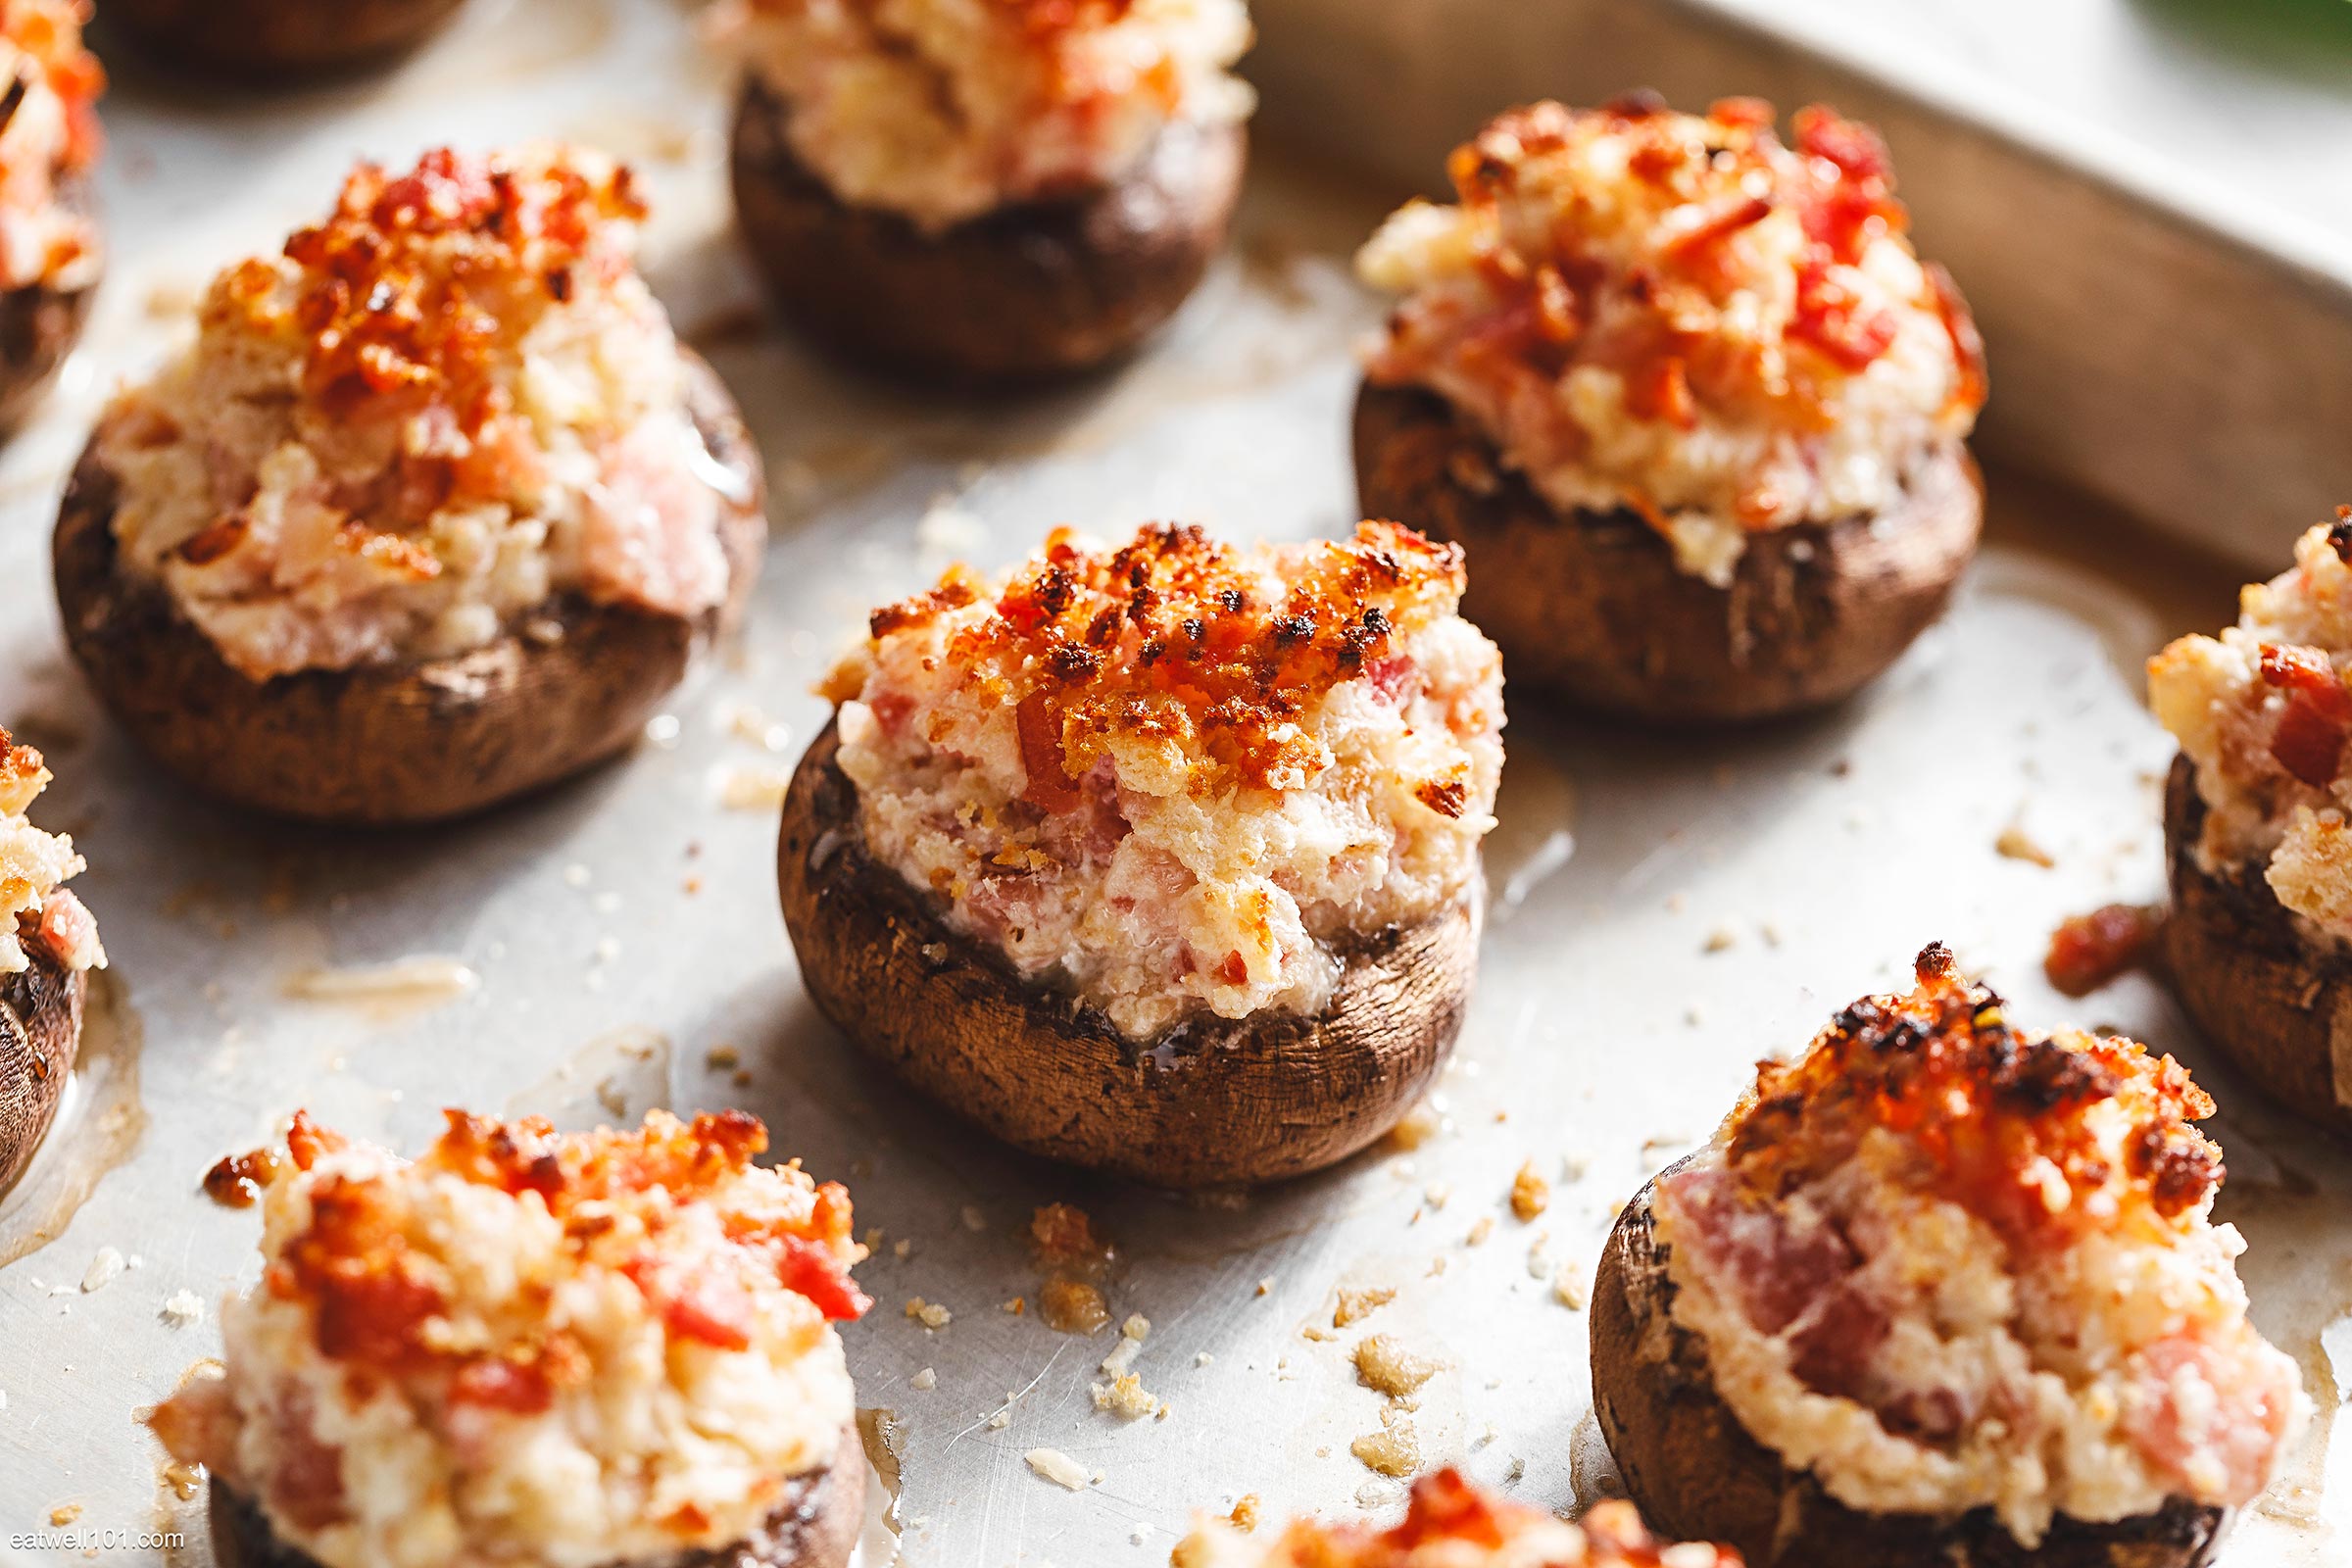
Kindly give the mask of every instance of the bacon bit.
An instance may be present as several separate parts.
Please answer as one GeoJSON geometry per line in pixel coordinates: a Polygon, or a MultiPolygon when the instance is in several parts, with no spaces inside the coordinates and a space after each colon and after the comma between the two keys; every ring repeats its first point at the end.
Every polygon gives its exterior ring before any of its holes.
{"type": "Polygon", "coordinates": [[[2327,788],[2339,774],[2345,739],[2352,734],[2352,697],[2325,652],[2307,647],[2265,645],[2260,650],[2260,674],[2266,684],[2290,694],[2270,742],[2270,754],[2287,773],[2315,788],[2327,788]]]}
{"type": "Polygon", "coordinates": [[[1958,375],[1952,395],[1952,407],[1971,410],[1981,409],[1988,399],[1989,387],[1984,341],[1967,305],[1948,270],[1938,263],[1927,263],[1924,270],[1932,291],[1934,305],[1953,350],[1958,375]]]}
{"type": "Polygon", "coordinates": [[[173,553],[190,565],[203,566],[221,559],[237,548],[249,532],[250,518],[242,511],[223,514],[180,543],[173,553]]]}
{"type": "Polygon", "coordinates": [[[1823,105],[1800,109],[1792,119],[1796,151],[1827,164],[1835,172],[1816,193],[1804,214],[1806,232],[1836,260],[1849,265],[1858,261],[1871,240],[1881,234],[1898,232],[1907,224],[1904,210],[1892,197],[1891,159],[1877,131],[1858,122],[1846,120],[1823,105]]]}
{"type": "Polygon", "coordinates": [[[1760,221],[1775,210],[1777,204],[1770,195],[1743,195],[1725,200],[1674,235],[1663,248],[1664,258],[1670,263],[1688,262],[1734,234],[1760,221]]]}
{"type": "Polygon", "coordinates": [[[347,1140],[338,1133],[321,1127],[312,1120],[307,1110],[299,1109],[293,1114],[287,1135],[287,1151],[297,1170],[308,1172],[322,1155],[341,1152],[348,1147],[347,1140]]]}
{"type": "Polygon", "coordinates": [[[2162,908],[2118,903],[2063,920],[2052,934],[2042,967],[2051,986],[2066,996],[2080,998],[2101,988],[2136,966],[2148,956],[2162,927],[2162,908]]]}
{"type": "Polygon", "coordinates": [[[1416,787],[1415,796],[1427,808],[1438,814],[1452,819],[1459,819],[1467,803],[1466,785],[1459,778],[1443,781],[1426,781],[1416,787]]]}
{"type": "MultiPolygon", "coordinates": [[[[861,1316],[873,1302],[841,1268],[830,1251],[801,1238],[786,1237],[779,1244],[778,1275],[785,1287],[809,1299],[829,1321],[848,1321],[861,1316]]],[[[829,1184],[819,1192],[844,1193],[837,1184],[829,1184]]]]}
{"type": "Polygon", "coordinates": [[[1054,815],[1075,808],[1084,798],[1069,778],[1057,716],[1043,693],[1034,693],[1020,701],[1016,709],[1016,726],[1027,781],[1021,799],[1054,815]]]}
{"type": "Polygon", "coordinates": [[[551,1381],[539,1364],[495,1357],[476,1358],[462,1365],[452,1379],[448,1397],[453,1404],[473,1405],[512,1414],[525,1415],[539,1413],[552,1406],[554,1391],[551,1381]]]}
{"type": "Polygon", "coordinates": [[[1248,967],[1244,956],[1238,952],[1229,952],[1216,967],[1215,974],[1218,979],[1229,985],[1242,985],[1248,981],[1248,967]]]}
{"type": "Polygon", "coordinates": [[[224,1156],[208,1170],[202,1180],[202,1189],[210,1199],[222,1206],[233,1208],[250,1208],[282,1167],[273,1151],[259,1149],[242,1154],[224,1156]]]}
{"type": "Polygon", "coordinates": [[[1799,267],[1796,307],[1788,335],[1812,347],[1847,372],[1860,373],[1887,351],[1898,329],[1894,317],[1885,309],[1864,312],[1860,299],[1849,287],[1832,275],[1827,263],[1814,257],[1799,267]]]}
{"type": "Polygon", "coordinates": [[[1697,411],[1684,359],[1669,356],[1649,362],[1639,368],[1627,384],[1627,407],[1637,417],[1664,421],[1686,430],[1696,428],[1697,411]]]}
{"type": "Polygon", "coordinates": [[[732,1351],[749,1348],[755,1322],[753,1302],[742,1283],[721,1277],[693,1278],[677,1291],[654,1284],[635,1269],[624,1269],[661,1310],[671,1335],[732,1351]]]}

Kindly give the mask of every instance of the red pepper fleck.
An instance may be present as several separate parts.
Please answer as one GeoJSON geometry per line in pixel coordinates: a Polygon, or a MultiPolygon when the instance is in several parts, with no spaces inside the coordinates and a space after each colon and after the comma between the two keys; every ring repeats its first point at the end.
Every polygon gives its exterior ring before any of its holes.
{"type": "Polygon", "coordinates": [[[872,1304],[870,1299],[842,1269],[829,1250],[797,1237],[780,1238],[778,1275],[785,1287],[809,1299],[829,1321],[845,1321],[860,1317],[872,1304]]]}

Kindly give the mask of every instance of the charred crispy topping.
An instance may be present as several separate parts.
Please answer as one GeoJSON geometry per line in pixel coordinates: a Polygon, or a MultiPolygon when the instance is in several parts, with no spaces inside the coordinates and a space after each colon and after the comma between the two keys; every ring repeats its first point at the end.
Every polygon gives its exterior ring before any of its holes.
{"type": "Polygon", "coordinates": [[[1776,1200],[1845,1162],[1865,1135],[1881,1129],[1898,1136],[1918,1158],[1921,1186],[1965,1206],[2015,1241],[2114,1222],[2126,1204],[2144,1204],[2168,1222],[2196,1209],[2225,1176],[2219,1150],[2190,1124],[2213,1114],[2213,1102],[2172,1056],[2155,1057],[2133,1041],[2075,1034],[2030,1038],[2007,1024],[1998,996],[1956,975],[1949,951],[1937,944],[1921,953],[1912,994],[1864,998],[1842,1011],[1797,1061],[1762,1063],[1751,1099],[1727,1130],[1729,1166],[1758,1196],[1776,1200]],[[2096,1122],[2120,1114],[2131,1127],[2125,1170],[2115,1171],[2096,1122]]]}
{"type": "Polygon", "coordinates": [[[596,239],[608,225],[638,223],[646,214],[627,166],[592,169],[563,158],[526,162],[440,149],[427,152],[413,171],[396,176],[369,163],[352,172],[328,220],[291,236],[283,253],[301,271],[290,293],[276,269],[257,259],[232,270],[217,287],[207,312],[241,317],[255,331],[296,330],[310,342],[302,391],[327,411],[442,404],[468,437],[507,410],[508,394],[491,372],[499,344],[518,338],[545,309],[570,301],[581,267],[618,269],[625,261],[596,239]]]}
{"type": "Polygon", "coordinates": [[[1301,1519],[1261,1544],[1225,1530],[1195,1535],[1175,1550],[1175,1568],[1480,1568],[1484,1563],[1508,1563],[1514,1568],[1740,1568],[1740,1557],[1728,1548],[1664,1543],[1650,1534],[1630,1502],[1604,1500],[1574,1525],[1480,1490],[1455,1469],[1446,1468],[1415,1481],[1405,1518],[1386,1530],[1363,1524],[1329,1525],[1301,1519]]]}
{"type": "Polygon", "coordinates": [[[815,1185],[793,1167],[761,1172],[752,1162],[767,1144],[759,1119],[731,1109],[684,1123],[657,1112],[640,1129],[559,1135],[540,1117],[499,1122],[451,1110],[444,1135],[412,1166],[347,1171],[322,1162],[346,1150],[345,1140],[297,1113],[281,1162],[265,1151],[214,1168],[222,1185],[307,1177],[310,1221],[268,1265],[264,1286],[273,1298],[308,1304],[319,1353],[357,1369],[384,1375],[447,1374],[453,1398],[523,1411],[544,1408],[554,1390],[582,1376],[581,1350],[564,1337],[520,1330],[509,1344],[452,1347],[437,1327],[457,1287],[451,1272],[411,1235],[413,1182],[447,1176],[540,1206],[562,1224],[569,1268],[616,1272],[631,1281],[662,1315],[672,1338],[731,1350],[749,1346],[760,1279],[774,1280],[835,1319],[856,1317],[869,1304],[846,1272],[856,1255],[848,1196],[838,1184],[815,1185]],[[664,1239],[682,1211],[704,1205],[717,1208],[728,1255],[688,1266],[664,1254],[664,1239]]]}
{"type": "MultiPolygon", "coordinates": [[[[1401,630],[1450,611],[1464,581],[1461,552],[1393,524],[1366,521],[1350,539],[1301,551],[1271,592],[1262,562],[1191,526],[1152,526],[1115,552],[1092,550],[1064,529],[1005,582],[988,618],[953,633],[948,651],[991,701],[1017,706],[1035,804],[1054,810],[1114,735],[1163,740],[1211,759],[1219,778],[1275,789],[1303,764],[1310,745],[1295,722],[1308,704],[1375,668],[1401,630]]],[[[868,627],[876,641],[925,626],[942,613],[980,602],[985,586],[958,568],[931,591],[875,612],[868,627]]]]}

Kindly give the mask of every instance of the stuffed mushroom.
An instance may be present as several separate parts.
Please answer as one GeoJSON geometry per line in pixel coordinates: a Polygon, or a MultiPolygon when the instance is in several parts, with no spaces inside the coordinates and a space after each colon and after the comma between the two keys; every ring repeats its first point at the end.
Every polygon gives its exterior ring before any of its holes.
{"type": "Polygon", "coordinates": [[[406,174],[362,166],[323,223],[221,273],[204,298],[195,344],[109,406],[66,494],[54,541],[56,583],[69,646],[105,703],[133,737],[187,782],[232,803],[317,821],[374,824],[434,820],[474,810],[571,774],[628,746],[700,651],[736,620],[750,591],[764,538],[760,462],[731,399],[707,365],[682,347],[632,262],[643,203],[626,168],[579,148],[534,147],[488,156],[433,151],[406,174]]]}
{"type": "Polygon", "coordinates": [[[1463,582],[1459,552],[1387,524],[1366,523],[1348,541],[1241,548],[1190,527],[1150,526],[1114,550],[1057,531],[1038,555],[992,581],[957,567],[928,592],[882,610],[825,686],[836,717],[799,765],[785,805],[778,864],[785,917],[810,996],[835,1024],[923,1091],[1024,1150],[1143,1180],[1181,1187],[1269,1180],[1330,1165],[1387,1131],[1427,1085],[1460,1029],[1484,911],[1480,857],[1501,765],[1500,659],[1455,610],[1463,582]]]}
{"type": "Polygon", "coordinates": [[[767,1142],[759,1119],[732,1110],[684,1122],[657,1110],[639,1128],[560,1135],[536,1118],[503,1123],[450,1111],[445,1133],[413,1164],[296,1116],[282,1146],[241,1159],[263,1187],[262,1283],[221,1308],[222,1358],[152,1412],[150,1425],[175,1458],[211,1472],[214,1544],[223,1562],[248,1568],[845,1568],[859,1522],[865,1475],[844,1349],[833,1326],[869,1305],[848,1275],[858,1258],[847,1193],[787,1166],[755,1166],[767,1142]]]}
{"type": "Polygon", "coordinates": [[[79,1048],[87,972],[107,962],[94,922],[85,906],[63,884],[85,867],[70,837],[41,830],[29,823],[25,811],[52,777],[39,753],[0,732],[0,1195],[22,1174],[53,1123],[79,1048]]]}
{"type": "Polygon", "coordinates": [[[2148,663],[2150,704],[2180,746],[2165,796],[2164,817],[2173,906],[2160,940],[2177,997],[2210,1038],[2278,1103],[2340,1135],[2352,1136],[2352,833],[2345,828],[2352,788],[2344,748],[2352,735],[2352,696],[2344,672],[2352,663],[2352,506],[2331,524],[2315,526],[2298,542],[2291,570],[2243,590],[2239,623],[2215,637],[2182,637],[2148,663]]]}
{"type": "Polygon", "coordinates": [[[1416,1479],[1403,1520],[1386,1529],[1360,1523],[1335,1525],[1301,1518],[1269,1535],[1249,1535],[1229,1521],[1206,1521],[1175,1547],[1170,1568],[1742,1568],[1735,1552],[1699,1544],[1661,1543],[1644,1528],[1637,1511],[1623,1500],[1603,1501],[1575,1523],[1484,1492],[1450,1467],[1416,1479]]]}
{"type": "Polygon", "coordinates": [[[2244,1242],[2209,1213],[2223,1171],[2220,1151],[2192,1125],[2214,1107],[2178,1063],[2122,1038],[2025,1033],[1936,947],[1920,956],[1915,991],[1855,1002],[1796,1060],[1762,1064],[1754,1088],[1707,1146],[1659,1176],[1624,1211],[1605,1250],[1592,1298],[1592,1350],[1595,1411],[1633,1498],[1660,1528],[1729,1540],[1757,1568],[1882,1568],[1888,1563],[2188,1568],[2211,1561],[2234,1510],[2264,1492],[2309,1407],[2294,1363],[2252,1328],[2234,1263],[2244,1242]]]}
{"type": "Polygon", "coordinates": [[[104,21],[168,65],[267,86],[286,85],[338,75],[398,56],[420,44],[458,14],[465,0],[107,0],[104,21]]]}
{"type": "Polygon", "coordinates": [[[81,43],[80,29],[89,8],[81,0],[0,0],[0,435],[22,424],[77,340],[103,270],[103,253],[91,183],[102,141],[93,105],[106,82],[103,70],[81,43]]]}
{"type": "Polygon", "coordinates": [[[733,129],[733,184],[743,231],[778,308],[797,328],[855,361],[902,372],[978,382],[1036,380],[1086,370],[1133,351],[1186,300],[1222,245],[1240,186],[1251,91],[1226,72],[1252,38],[1243,0],[737,0],[734,35],[746,69],[733,129]]]}
{"type": "Polygon", "coordinates": [[[1913,255],[1885,148],[1870,129],[1818,107],[1797,115],[1793,148],[1777,139],[1769,105],[1733,99],[1694,117],[1640,95],[1590,111],[1544,102],[1501,115],[1451,158],[1456,205],[1413,201],[1394,215],[1357,257],[1362,278],[1399,299],[1367,359],[1353,425],[1360,509],[1464,545],[1474,572],[1465,610],[1502,645],[1514,677],[1594,710],[1664,722],[1757,720],[1838,702],[1883,671],[1941,611],[1982,531],[1981,482],[1963,442],[1986,392],[1980,342],[1949,276],[1913,255]]]}

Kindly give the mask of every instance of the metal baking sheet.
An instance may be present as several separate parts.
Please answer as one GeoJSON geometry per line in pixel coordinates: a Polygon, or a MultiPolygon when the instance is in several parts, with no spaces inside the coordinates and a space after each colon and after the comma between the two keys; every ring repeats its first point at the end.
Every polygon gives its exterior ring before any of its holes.
{"type": "Polygon", "coordinates": [[[2321,1419],[2279,1487],[2246,1517],[2231,1564],[2340,1564],[2352,1540],[2352,1458],[2329,1436],[2352,1364],[2352,1162],[2248,1097],[2144,980],[2069,1004],[2038,978],[2042,941],[2061,915],[2160,889],[2155,783],[2171,748],[2139,707],[2138,662],[2170,633],[2225,617],[2236,576],[2073,494],[1995,469],[1993,539],[1954,613],[1863,701],[1821,721],[1738,738],[1676,740],[1571,723],[1520,703],[1511,719],[1482,984],[1424,1138],[1273,1192],[1190,1199],[1108,1187],[1006,1153],[903,1092],[828,1030],[802,996],[773,894],[774,794],[823,713],[808,687],[870,605],[914,587],[954,557],[1000,564],[1060,521],[1110,531],[1172,516],[1250,536],[1331,533],[1353,518],[1344,435],[1352,340],[1376,318],[1345,262],[1395,193],[1262,147],[1235,252],[1149,358],[1102,383],[1021,404],[931,401],[842,376],[767,334],[726,226],[719,76],[689,40],[681,9],[652,0],[516,0],[476,6],[457,32],[388,78],[321,93],[225,105],[124,75],[109,104],[114,271],[89,341],[46,417],[0,455],[0,717],[46,749],[59,775],[41,817],[75,831],[92,863],[80,888],[113,954],[66,1131],[0,1213],[0,1559],[208,1563],[200,1496],[183,1499],[136,1417],[218,1345],[213,1302],[255,1277],[255,1218],[203,1200],[200,1173],[302,1105],[354,1133],[414,1150],[449,1103],[602,1120],[656,1104],[750,1107],[819,1176],[846,1180],[882,1246],[859,1273],[879,1307],[845,1335],[893,1505],[866,1544],[868,1567],[1160,1563],[1192,1511],[1255,1492],[1269,1511],[1393,1512],[1402,1492],[1348,1452],[1380,1420],[1329,1321],[1342,1284],[1397,1287],[1375,1326],[1446,1362],[1413,1416],[1421,1456],[1563,1509],[1610,1484],[1588,1411],[1583,1287],[1616,1203],[1711,1126],[1760,1054],[1796,1048],[1844,1000],[1899,981],[1915,949],[1940,937],[2013,997],[2020,1017],[2119,1026],[2185,1057],[2214,1085],[2258,1321],[2302,1362],[2321,1419]],[[749,631],[620,763],[532,803],[444,831],[363,838],[277,826],[211,809],[148,768],[100,716],[59,654],[45,558],[55,493],[107,388],[155,359],[211,268],[318,212],[349,158],[553,132],[597,139],[643,164],[657,206],[650,272],[679,320],[736,387],[772,466],[774,538],[749,631]],[[1096,1409],[1088,1391],[1117,1335],[1068,1338],[1004,1305],[1040,1284],[1020,1230],[1043,1202],[1076,1201],[1120,1248],[1108,1306],[1152,1325],[1133,1367],[1170,1413],[1130,1425],[1096,1409]],[[425,957],[405,995],[319,1000],[355,970],[425,957]],[[1523,1225],[1505,1196],[1526,1160],[1555,1183],[1550,1209],[1523,1225]],[[1032,1473],[1031,1449],[1065,1451],[1098,1479],[1072,1493],[1032,1473]],[[173,1326],[162,1306],[183,1289],[206,1301],[203,1321],[173,1326]],[[952,1311],[935,1331],[905,1314],[914,1297],[952,1311]]]}

